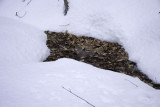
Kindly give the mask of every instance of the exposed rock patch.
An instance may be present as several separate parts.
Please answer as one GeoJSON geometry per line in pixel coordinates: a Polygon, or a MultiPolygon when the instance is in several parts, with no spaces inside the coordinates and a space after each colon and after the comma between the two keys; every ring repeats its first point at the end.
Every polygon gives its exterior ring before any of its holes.
{"type": "Polygon", "coordinates": [[[154,88],[159,89],[160,89],[160,84],[156,84],[144,74],[139,70],[135,62],[133,62],[128,59],[128,55],[125,51],[123,47],[117,43],[113,43],[99,40],[94,38],[82,36],[77,36],[72,34],[66,33],[68,32],[63,33],[59,32],[61,33],[55,32],[45,31],[45,32],[47,35],[47,42],[46,44],[50,50],[50,56],[44,61],[54,61],[60,58],[70,58],[87,63],[100,68],[110,70],[117,72],[123,73],[132,76],[137,77],[141,80],[154,88]]]}

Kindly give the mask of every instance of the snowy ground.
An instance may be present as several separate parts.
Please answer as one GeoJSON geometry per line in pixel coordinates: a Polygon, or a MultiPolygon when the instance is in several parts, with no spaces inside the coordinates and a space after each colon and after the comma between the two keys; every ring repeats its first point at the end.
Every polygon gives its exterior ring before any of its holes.
{"type": "Polygon", "coordinates": [[[82,35],[91,36],[103,40],[118,42],[123,45],[129,54],[130,59],[137,62],[140,69],[152,79],[156,82],[160,84],[160,71],[159,67],[160,63],[160,34],[159,36],[160,28],[160,14],[158,13],[160,10],[160,0],[125,0],[121,1],[115,0],[68,0],[70,7],[67,17],[63,15],[63,0],[32,0],[30,3],[30,0],[0,0],[0,97],[0,107],[72,107],[90,107],[90,105],[63,89],[62,86],[63,86],[83,98],[97,107],[160,107],[160,91],[156,90],[140,81],[139,79],[130,77],[126,75],[96,68],[90,65],[70,59],[63,59],[53,62],[41,62],[49,55],[49,51],[45,45],[46,40],[46,36],[43,32],[44,30],[63,31],[67,30],[72,33],[82,35]],[[15,16],[16,11],[20,17],[27,13],[22,19],[15,16]]]}
{"type": "Polygon", "coordinates": [[[0,103],[1,107],[92,107],[82,100],[76,97],[62,88],[62,86],[69,89],[73,92],[86,100],[92,104],[97,107],[107,107],[105,106],[112,107],[159,107],[160,103],[159,101],[160,95],[160,91],[157,91],[139,80],[139,79],[128,76],[124,74],[121,74],[105,70],[99,69],[87,64],[73,60],[69,59],[60,59],[59,61],[53,62],[37,63],[33,64],[19,65],[12,67],[4,68],[0,68],[0,103]]]}

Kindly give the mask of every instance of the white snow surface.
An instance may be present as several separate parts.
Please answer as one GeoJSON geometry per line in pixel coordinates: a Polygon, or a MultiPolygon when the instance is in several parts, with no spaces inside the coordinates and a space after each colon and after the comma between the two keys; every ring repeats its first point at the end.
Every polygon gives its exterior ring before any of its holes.
{"type": "Polygon", "coordinates": [[[131,77],[124,74],[117,73],[107,70],[99,69],[87,64],[70,59],[61,59],[54,62],[42,62],[49,54],[49,50],[46,45],[46,36],[43,31],[45,30],[58,31],[63,31],[67,30],[71,33],[79,35],[83,35],[97,38],[102,40],[120,43],[126,50],[129,54],[130,60],[137,62],[139,68],[153,80],[158,83],[160,83],[160,71],[159,67],[160,63],[160,13],[160,0],[125,0],[121,1],[117,0],[68,0],[70,7],[67,16],[63,16],[63,0],[30,0],[5,0],[0,0],[0,97],[0,107],[78,107],[92,107],[84,101],[63,89],[62,86],[70,90],[77,95],[83,98],[97,107],[160,107],[160,91],[154,89],[136,78],[131,77]],[[23,18],[18,18],[16,15],[16,11],[19,16],[26,14],[23,18]]]}
{"type": "Polygon", "coordinates": [[[84,101],[65,90],[61,87],[64,87],[80,97],[86,100],[90,103],[97,107],[155,107],[159,107],[160,103],[159,101],[160,95],[160,90],[156,90],[144,83],[139,80],[139,79],[128,76],[124,74],[117,73],[106,70],[99,69],[87,64],[70,59],[61,59],[54,62],[48,62],[31,64],[19,65],[12,67],[5,68],[0,67],[0,106],[3,107],[92,107],[84,101]]]}
{"type": "Polygon", "coordinates": [[[46,46],[45,41],[46,43],[46,36],[43,32],[43,31],[34,27],[30,25],[24,24],[17,21],[16,20],[3,17],[0,17],[0,57],[0,66],[16,65],[18,64],[33,63],[43,61],[49,54],[49,50],[46,46]]]}

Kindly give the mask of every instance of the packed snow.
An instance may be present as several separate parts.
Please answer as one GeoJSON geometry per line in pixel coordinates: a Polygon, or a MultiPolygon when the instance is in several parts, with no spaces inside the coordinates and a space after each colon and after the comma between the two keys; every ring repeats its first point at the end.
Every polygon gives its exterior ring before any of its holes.
{"type": "Polygon", "coordinates": [[[129,54],[129,58],[137,63],[142,72],[149,76],[154,82],[160,83],[160,71],[159,67],[160,63],[160,13],[160,0],[125,0],[121,1],[117,0],[69,0],[69,10],[66,16],[63,15],[63,0],[0,0],[0,97],[0,107],[72,107],[90,107],[92,106],[61,87],[64,87],[95,106],[96,107],[160,107],[160,91],[154,89],[141,81],[137,78],[134,78],[120,73],[116,73],[112,71],[100,69],[87,64],[70,59],[63,58],[53,62],[42,62],[49,54],[49,50],[46,45],[46,36],[43,31],[45,30],[58,31],[63,31],[68,30],[69,33],[97,38],[102,40],[120,43],[129,54]]]}

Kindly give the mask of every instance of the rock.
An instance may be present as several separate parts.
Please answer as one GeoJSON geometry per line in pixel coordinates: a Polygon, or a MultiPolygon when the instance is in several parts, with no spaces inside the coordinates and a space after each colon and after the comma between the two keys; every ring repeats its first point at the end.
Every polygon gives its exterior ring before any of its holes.
{"type": "Polygon", "coordinates": [[[83,62],[87,63],[99,68],[110,70],[117,72],[123,73],[132,76],[137,77],[144,82],[153,87],[157,89],[160,89],[160,85],[158,84],[154,84],[151,79],[150,79],[144,74],[139,70],[135,62],[129,60],[128,54],[127,53],[123,47],[117,43],[113,43],[105,41],[102,41],[91,37],[79,36],[74,35],[67,32],[64,33],[60,32],[55,32],[45,31],[45,32],[47,35],[47,40],[46,44],[50,50],[50,56],[44,61],[54,61],[60,58],[70,58],[83,62]]]}

